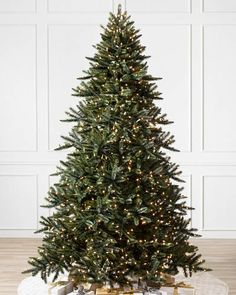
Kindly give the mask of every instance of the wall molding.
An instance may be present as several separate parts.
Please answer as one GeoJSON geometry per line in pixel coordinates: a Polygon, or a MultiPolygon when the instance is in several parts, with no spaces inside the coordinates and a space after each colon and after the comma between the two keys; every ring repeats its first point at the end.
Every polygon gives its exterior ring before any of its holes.
{"type": "Polygon", "coordinates": [[[236,174],[204,174],[206,175],[202,175],[202,211],[201,218],[202,226],[201,231],[204,232],[235,232],[236,234],[236,227],[235,229],[219,228],[210,228],[210,229],[205,226],[205,193],[206,195],[205,188],[205,182],[206,178],[210,177],[213,178],[236,178],[236,174]]]}
{"type": "MultiPolygon", "coordinates": [[[[1,10],[0,8],[0,14],[19,14],[23,13],[25,14],[36,13],[37,11],[37,0],[32,0],[30,1],[34,3],[34,9],[32,10],[26,10],[28,9],[24,10],[1,10]]],[[[6,3],[9,0],[5,0],[6,3]]],[[[18,2],[18,0],[15,1],[18,2]]]]}
{"type": "MultiPolygon", "coordinates": [[[[21,231],[34,231],[38,229],[39,213],[39,193],[38,174],[30,173],[8,173],[1,173],[0,175],[0,179],[2,177],[33,177],[35,180],[35,185],[36,193],[35,198],[36,196],[35,202],[36,208],[35,208],[37,213],[36,217],[36,221],[37,227],[35,228],[31,227],[27,228],[4,228],[0,227],[0,238],[1,236],[1,231],[8,231],[12,232],[20,230],[21,231]]],[[[24,210],[24,208],[19,209],[22,210],[24,210]]],[[[21,205],[24,206],[24,204],[21,205]]],[[[26,208],[25,210],[27,210],[26,208]]]]}
{"type": "Polygon", "coordinates": [[[208,27],[227,26],[231,26],[236,27],[236,24],[206,24],[202,25],[202,30],[201,32],[202,36],[201,40],[202,44],[202,59],[201,63],[202,71],[201,76],[202,74],[202,97],[201,101],[202,107],[202,115],[201,113],[202,119],[202,136],[201,141],[202,139],[201,147],[201,151],[205,153],[236,153],[236,150],[214,150],[206,149],[205,144],[205,120],[206,122],[205,105],[206,96],[205,93],[205,29],[208,27]]]}
{"type": "Polygon", "coordinates": [[[3,153],[8,152],[12,153],[31,152],[37,152],[38,150],[38,99],[37,92],[38,94],[37,75],[37,25],[35,24],[0,24],[0,28],[3,27],[17,27],[15,28],[22,27],[30,27],[34,28],[35,45],[34,43],[35,48],[34,52],[35,58],[34,64],[35,68],[35,86],[34,93],[35,91],[35,132],[36,130],[35,139],[35,144],[34,142],[35,148],[33,149],[23,149],[17,150],[19,149],[11,150],[0,149],[0,154],[3,153]]]}
{"type": "MultiPolygon", "coordinates": [[[[52,0],[47,0],[47,13],[54,13],[52,14],[59,13],[57,14],[64,13],[68,14],[81,13],[92,13],[90,14],[99,13],[108,13],[108,12],[113,10],[114,6],[114,1],[116,0],[109,1],[111,0],[107,0],[107,9],[101,10],[97,10],[91,11],[90,9],[92,8],[88,8],[85,10],[81,10],[69,11],[51,10],[50,7],[50,1],[52,0]]],[[[96,7],[96,5],[93,6],[96,7]]]]}
{"type": "MultiPolygon", "coordinates": [[[[235,10],[213,10],[215,9],[211,10],[206,10],[205,8],[205,4],[206,0],[202,0],[202,13],[223,13],[221,14],[226,13],[236,13],[236,7],[235,5],[235,10]]],[[[232,2],[235,0],[231,0],[232,2]]]]}
{"type": "MultiPolygon", "coordinates": [[[[188,9],[186,10],[181,11],[169,10],[164,10],[160,11],[155,9],[151,9],[150,11],[146,11],[140,10],[142,11],[136,10],[134,10],[128,6],[129,0],[126,0],[126,7],[128,11],[128,12],[133,13],[152,14],[184,14],[191,14],[192,12],[192,0],[186,0],[186,4],[188,5],[188,9]]],[[[146,4],[147,6],[147,3],[146,4]]]]}

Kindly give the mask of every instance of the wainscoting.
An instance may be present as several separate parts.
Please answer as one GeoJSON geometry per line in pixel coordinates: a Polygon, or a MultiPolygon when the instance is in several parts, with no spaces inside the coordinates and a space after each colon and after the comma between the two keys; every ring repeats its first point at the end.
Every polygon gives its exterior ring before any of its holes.
{"type": "Polygon", "coordinates": [[[146,47],[146,54],[152,57],[148,60],[150,73],[164,79],[157,83],[164,99],[160,104],[163,110],[174,123],[169,130],[177,137],[175,146],[182,152],[171,154],[172,160],[178,163],[183,173],[184,185],[189,204],[196,208],[192,213],[192,225],[199,229],[204,238],[236,238],[236,220],[235,216],[236,198],[235,186],[236,178],[236,118],[235,114],[236,76],[236,0],[231,0],[98,0],[0,0],[0,62],[1,66],[0,105],[0,237],[33,237],[33,233],[38,227],[40,215],[49,215],[48,210],[41,208],[49,188],[58,179],[48,176],[55,171],[59,161],[65,159],[67,151],[59,152],[53,151],[62,141],[59,135],[67,135],[71,125],[59,121],[65,118],[65,111],[77,103],[77,99],[71,96],[71,89],[79,83],[76,79],[89,67],[85,56],[93,56],[94,52],[92,45],[99,42],[101,29],[99,24],[107,24],[108,11],[116,11],[119,2],[131,15],[142,34],[142,42],[146,47]]]}

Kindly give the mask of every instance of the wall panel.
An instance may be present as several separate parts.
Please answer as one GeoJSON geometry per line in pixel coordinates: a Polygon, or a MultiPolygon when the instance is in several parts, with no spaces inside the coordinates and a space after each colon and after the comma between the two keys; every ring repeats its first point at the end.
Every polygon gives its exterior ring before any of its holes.
{"type": "Polygon", "coordinates": [[[236,79],[235,73],[236,63],[235,55],[236,47],[236,25],[209,25],[204,27],[204,41],[203,48],[204,52],[203,67],[204,70],[203,75],[204,80],[203,97],[203,132],[204,150],[208,151],[225,152],[223,151],[229,152],[236,151],[236,134],[233,127],[236,125],[236,118],[234,112],[231,110],[235,109],[235,101],[236,91],[235,87],[236,79]]]}
{"type": "Polygon", "coordinates": [[[162,107],[163,112],[167,114],[170,121],[174,121],[174,123],[165,128],[175,135],[176,141],[175,146],[182,151],[191,151],[191,27],[183,25],[155,25],[151,26],[141,26],[142,36],[142,41],[146,48],[146,54],[151,56],[148,61],[149,67],[149,71],[156,77],[164,78],[157,82],[160,92],[162,92],[163,101],[156,101],[157,104],[162,107]],[[156,42],[153,42],[153,36],[157,36],[156,42]]]}
{"type": "Polygon", "coordinates": [[[102,12],[109,12],[112,8],[112,1],[108,0],[89,0],[85,1],[71,0],[48,0],[48,8],[49,12],[59,12],[63,13],[70,12],[86,12],[91,13],[91,12],[95,13],[102,12]]]}
{"type": "Polygon", "coordinates": [[[191,0],[174,0],[176,1],[168,0],[146,0],[144,6],[144,2],[141,0],[127,0],[127,9],[133,12],[146,13],[157,13],[164,12],[171,13],[190,12],[191,2],[191,0]]]}
{"type": "Polygon", "coordinates": [[[205,12],[236,12],[236,1],[234,0],[203,0],[203,8],[205,12]]]}
{"type": "Polygon", "coordinates": [[[0,175],[1,198],[0,215],[0,229],[11,230],[17,229],[21,230],[30,229],[37,229],[37,224],[38,215],[37,211],[38,209],[37,192],[37,177],[34,175],[0,175]]]}
{"type": "Polygon", "coordinates": [[[1,12],[3,13],[28,12],[35,12],[36,8],[36,0],[0,0],[0,14],[1,12]]]}
{"type": "Polygon", "coordinates": [[[0,49],[0,62],[1,66],[0,77],[1,82],[0,87],[1,98],[0,119],[0,151],[35,151],[37,148],[37,136],[36,89],[36,29],[34,25],[0,25],[0,40],[1,44],[0,49]]]}
{"type": "Polygon", "coordinates": [[[236,175],[210,175],[208,176],[204,176],[203,181],[203,230],[213,230],[217,231],[224,230],[222,231],[232,230],[236,230],[235,208],[236,204],[236,195],[235,191],[236,175]]]}
{"type": "Polygon", "coordinates": [[[60,120],[66,118],[65,111],[68,111],[70,106],[75,106],[78,102],[78,98],[71,96],[73,92],[70,88],[75,87],[81,82],[75,80],[77,77],[84,76],[82,71],[88,69],[89,63],[85,56],[89,56],[92,57],[94,53],[94,49],[91,44],[96,44],[99,39],[99,26],[91,25],[87,26],[83,25],[72,25],[58,26],[54,25],[49,27],[49,66],[49,144],[49,148],[53,149],[63,142],[60,138],[62,134],[67,135],[71,128],[71,124],[59,122],[60,120]]]}

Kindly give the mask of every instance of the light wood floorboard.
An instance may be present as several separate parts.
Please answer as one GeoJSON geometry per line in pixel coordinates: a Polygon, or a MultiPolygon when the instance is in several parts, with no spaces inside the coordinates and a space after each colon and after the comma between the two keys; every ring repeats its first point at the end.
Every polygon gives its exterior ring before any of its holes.
{"type": "Polygon", "coordinates": [[[218,278],[221,279],[228,284],[230,292],[228,293],[231,295],[236,295],[236,239],[198,239],[193,241],[193,244],[195,244],[199,247],[199,251],[203,256],[207,262],[207,266],[213,270],[211,273],[218,278]]]}
{"type": "Polygon", "coordinates": [[[40,245],[41,241],[40,239],[33,239],[11,238],[1,238],[0,241],[0,295],[17,295],[17,287],[19,283],[26,275],[21,274],[21,272],[29,267],[27,263],[27,258],[36,254],[36,250],[38,245],[40,245]]]}
{"type": "MultiPolygon", "coordinates": [[[[41,239],[4,238],[0,238],[0,295],[16,295],[17,287],[19,283],[26,275],[21,274],[21,271],[28,268],[27,259],[30,256],[35,256],[37,247],[41,244],[41,239]]],[[[199,250],[207,261],[207,266],[213,269],[213,274],[217,277],[225,281],[230,286],[230,295],[236,295],[236,239],[216,239],[198,239],[193,241],[193,243],[199,246],[199,250]]]]}

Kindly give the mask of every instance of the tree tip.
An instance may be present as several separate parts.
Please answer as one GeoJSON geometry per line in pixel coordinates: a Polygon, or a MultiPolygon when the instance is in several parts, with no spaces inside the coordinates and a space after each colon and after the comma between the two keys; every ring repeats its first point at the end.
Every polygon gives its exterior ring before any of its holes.
{"type": "MultiPolygon", "coordinates": [[[[122,5],[120,2],[118,5],[117,11],[117,15],[120,15],[118,16],[122,15],[122,5]]],[[[126,11],[124,11],[124,14],[126,14],[126,11]]]]}
{"type": "Polygon", "coordinates": [[[121,14],[122,8],[121,2],[120,4],[119,2],[118,9],[118,14],[121,14]]]}

